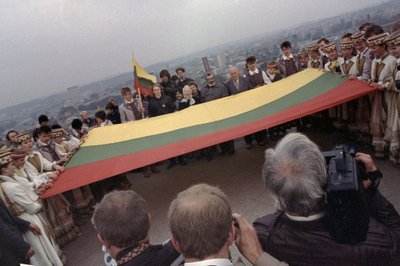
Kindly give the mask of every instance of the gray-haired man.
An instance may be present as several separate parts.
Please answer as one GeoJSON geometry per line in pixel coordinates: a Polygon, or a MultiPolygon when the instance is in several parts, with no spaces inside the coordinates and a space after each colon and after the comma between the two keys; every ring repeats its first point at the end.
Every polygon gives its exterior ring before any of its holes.
{"type": "MultiPolygon", "coordinates": [[[[266,186],[275,200],[279,209],[277,213],[265,216],[256,220],[254,224],[264,250],[280,260],[284,260],[292,265],[399,265],[400,253],[399,249],[400,241],[400,217],[391,203],[386,200],[376,189],[372,189],[371,180],[364,181],[365,193],[370,209],[369,229],[366,240],[355,245],[336,243],[329,233],[328,224],[329,220],[325,212],[325,192],[323,188],[327,182],[327,175],[325,159],[316,144],[300,133],[293,133],[285,136],[274,149],[268,149],[265,153],[265,162],[263,172],[263,178],[266,186]]],[[[360,153],[356,153],[356,160],[361,161],[366,167],[367,177],[378,171],[370,155],[360,153]]]]}

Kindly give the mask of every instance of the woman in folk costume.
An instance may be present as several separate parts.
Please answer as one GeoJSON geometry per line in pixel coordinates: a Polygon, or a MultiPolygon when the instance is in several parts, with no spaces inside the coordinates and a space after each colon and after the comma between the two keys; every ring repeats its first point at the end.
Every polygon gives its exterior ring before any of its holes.
{"type": "MultiPolygon", "coordinates": [[[[73,220],[69,202],[65,198],[62,194],[60,194],[46,199],[43,203],[45,212],[55,235],[55,239],[59,246],[62,246],[78,237],[80,233],[73,220]]],[[[50,179],[54,179],[58,176],[60,172],[64,171],[63,167],[50,162],[43,157],[40,152],[33,151],[33,145],[30,134],[26,132],[17,136],[16,139],[20,148],[28,154],[25,159],[24,169],[29,176],[34,179],[36,176],[47,175],[50,179]]]]}
{"type": "Polygon", "coordinates": [[[329,59],[327,63],[324,66],[325,71],[332,72],[332,73],[341,74],[340,62],[343,61],[339,56],[335,43],[332,43],[325,46],[324,45],[324,50],[327,54],[329,59]]]}
{"type": "MultiPolygon", "coordinates": [[[[36,194],[41,195],[44,191],[52,186],[53,181],[57,176],[51,173],[51,172],[42,174],[37,176],[33,176],[29,175],[27,171],[24,168],[24,164],[20,165],[13,164],[15,165],[15,175],[19,177],[20,178],[24,178],[26,182],[25,185],[29,186],[36,194]]],[[[25,156],[22,158],[25,163],[26,152],[24,152],[25,156]]],[[[17,147],[15,150],[18,150],[22,152],[22,150],[17,147]]]]}
{"type": "Polygon", "coordinates": [[[320,56],[318,44],[314,44],[306,48],[309,56],[309,59],[307,67],[310,68],[320,69],[323,67],[322,64],[321,56],[320,56]]]}
{"type": "Polygon", "coordinates": [[[301,71],[307,68],[308,68],[309,57],[308,50],[306,48],[302,48],[304,49],[301,49],[297,56],[298,56],[298,61],[299,59],[298,66],[298,71],[301,71]]]}
{"type": "Polygon", "coordinates": [[[340,43],[341,53],[342,57],[339,59],[341,71],[342,75],[348,76],[350,75],[354,75],[357,73],[356,68],[355,62],[356,60],[355,56],[353,56],[353,42],[348,40],[342,40],[340,43]]]}
{"type": "Polygon", "coordinates": [[[392,78],[391,82],[386,90],[393,96],[389,97],[390,101],[388,107],[387,134],[385,137],[389,137],[390,145],[389,149],[390,153],[390,160],[396,164],[400,164],[400,110],[400,56],[400,29],[387,37],[386,41],[390,54],[397,59],[397,63],[393,71],[392,78]]]}
{"type": "MultiPolygon", "coordinates": [[[[34,255],[30,259],[30,263],[34,265],[47,266],[62,266],[63,264],[59,256],[61,253],[57,245],[52,238],[44,217],[42,211],[42,207],[38,195],[33,191],[25,178],[20,178],[14,175],[15,170],[10,152],[0,154],[0,193],[8,207],[16,216],[31,223],[35,224],[39,227],[41,234],[37,235],[30,231],[25,232],[23,235],[25,240],[30,244],[34,251],[34,255]]],[[[24,164],[25,153],[15,153],[15,158],[22,159],[22,164],[24,164]]]]}
{"type": "MultiPolygon", "coordinates": [[[[334,43],[332,43],[325,46],[324,45],[324,50],[327,54],[328,55],[329,61],[325,64],[324,69],[326,71],[337,74],[342,74],[342,70],[341,66],[344,62],[343,58],[339,56],[336,46],[334,43]]],[[[345,121],[347,121],[347,111],[343,109],[344,105],[337,105],[339,106],[328,108],[329,113],[329,117],[333,120],[333,124],[335,128],[342,129],[345,125],[345,121]]]]}
{"type": "MultiPolygon", "coordinates": [[[[357,73],[356,66],[356,59],[353,55],[354,48],[352,41],[345,38],[340,43],[341,53],[342,57],[338,59],[339,61],[342,76],[348,77],[357,73]]],[[[355,129],[351,130],[352,126],[348,127],[348,124],[355,124],[356,120],[355,112],[357,104],[357,100],[353,100],[342,104],[337,108],[341,111],[341,116],[345,123],[346,128],[350,129],[350,131],[356,131],[355,129]]]]}
{"type": "MultiPolygon", "coordinates": [[[[349,79],[352,80],[358,80],[366,82],[371,79],[371,64],[374,56],[368,47],[367,42],[365,38],[365,33],[361,31],[355,33],[351,36],[353,45],[357,52],[355,59],[356,74],[350,74],[349,79]]],[[[358,139],[364,143],[371,143],[370,138],[370,129],[371,109],[370,96],[368,95],[357,98],[357,108],[355,111],[356,120],[354,124],[350,124],[349,127],[350,131],[357,131],[358,139]]]]}
{"type": "Polygon", "coordinates": [[[379,90],[372,95],[371,130],[372,136],[372,144],[375,150],[375,156],[378,158],[384,158],[384,150],[391,138],[391,129],[388,130],[388,115],[393,110],[391,106],[392,106],[393,91],[388,90],[393,78],[393,72],[396,65],[396,58],[389,54],[386,43],[387,32],[381,34],[375,35],[368,38],[368,44],[375,57],[373,61],[372,61],[370,86],[371,86],[379,90]]]}
{"type": "MultiPolygon", "coordinates": [[[[89,214],[91,210],[90,211],[91,204],[94,199],[93,195],[89,187],[90,186],[84,186],[79,188],[72,190],[72,204],[73,208],[77,211],[79,215],[84,215],[89,214]]],[[[57,128],[52,130],[51,136],[55,143],[55,147],[56,151],[60,156],[65,157],[69,159],[73,153],[76,149],[71,150],[69,143],[64,140],[65,131],[61,128],[57,128]]],[[[79,145],[79,140],[73,137],[76,141],[79,145]]]]}

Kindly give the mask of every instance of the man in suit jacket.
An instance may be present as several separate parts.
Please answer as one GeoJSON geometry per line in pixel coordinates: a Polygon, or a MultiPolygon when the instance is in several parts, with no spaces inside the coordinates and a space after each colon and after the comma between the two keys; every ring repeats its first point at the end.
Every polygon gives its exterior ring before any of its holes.
{"type": "Polygon", "coordinates": [[[251,85],[248,80],[248,79],[240,75],[239,72],[238,67],[234,66],[229,69],[229,72],[231,79],[226,82],[225,85],[229,93],[229,95],[232,95],[240,93],[247,90],[251,89],[251,85]]]}

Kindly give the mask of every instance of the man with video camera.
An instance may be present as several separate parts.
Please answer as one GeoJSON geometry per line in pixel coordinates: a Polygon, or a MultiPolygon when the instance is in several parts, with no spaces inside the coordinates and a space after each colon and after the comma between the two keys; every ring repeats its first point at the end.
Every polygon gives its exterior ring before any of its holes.
{"type": "Polygon", "coordinates": [[[267,215],[258,219],[254,223],[259,239],[264,250],[279,260],[284,261],[291,265],[400,265],[400,217],[392,205],[378,190],[379,179],[382,175],[369,155],[361,153],[347,154],[347,149],[337,149],[332,152],[334,159],[330,159],[328,173],[326,169],[326,160],[316,144],[300,133],[293,133],[285,136],[274,149],[268,149],[265,153],[265,162],[263,170],[263,180],[272,197],[276,202],[278,210],[275,214],[267,215]],[[357,171],[357,168],[364,168],[364,171],[357,171]]]}

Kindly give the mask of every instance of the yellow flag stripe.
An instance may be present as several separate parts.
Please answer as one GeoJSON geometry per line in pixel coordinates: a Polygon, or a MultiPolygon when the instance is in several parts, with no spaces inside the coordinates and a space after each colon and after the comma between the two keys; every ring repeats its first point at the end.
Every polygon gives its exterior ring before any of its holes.
{"type": "Polygon", "coordinates": [[[127,123],[94,129],[90,131],[87,140],[82,146],[90,146],[116,143],[164,133],[179,129],[221,120],[231,117],[239,115],[265,105],[293,92],[317,78],[321,76],[323,72],[313,69],[307,69],[288,78],[279,81],[275,83],[244,92],[239,95],[234,95],[203,104],[193,106],[184,110],[170,114],[143,120],[129,122],[127,123]]]}

